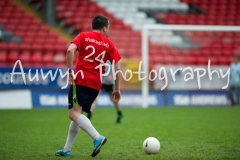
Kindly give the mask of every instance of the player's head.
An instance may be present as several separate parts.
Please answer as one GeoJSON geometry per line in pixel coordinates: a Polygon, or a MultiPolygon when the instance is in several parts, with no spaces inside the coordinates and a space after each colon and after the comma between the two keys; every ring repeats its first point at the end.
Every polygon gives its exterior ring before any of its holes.
{"type": "Polygon", "coordinates": [[[104,16],[100,15],[96,16],[95,16],[92,21],[92,29],[95,30],[101,31],[105,36],[108,36],[109,25],[110,26],[108,18],[104,16]]]}
{"type": "Polygon", "coordinates": [[[237,55],[236,54],[233,58],[233,62],[236,63],[240,62],[239,61],[239,56],[237,55]]]}

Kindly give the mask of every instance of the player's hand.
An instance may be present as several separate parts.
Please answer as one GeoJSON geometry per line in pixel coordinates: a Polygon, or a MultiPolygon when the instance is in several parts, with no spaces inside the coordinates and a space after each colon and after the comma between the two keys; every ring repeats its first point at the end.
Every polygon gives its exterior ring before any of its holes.
{"type": "Polygon", "coordinates": [[[72,73],[68,73],[68,84],[72,85],[76,84],[74,82],[73,74],[72,73]]]}
{"type": "Polygon", "coordinates": [[[119,90],[114,90],[112,93],[111,97],[112,97],[113,102],[118,103],[119,102],[121,98],[121,94],[119,90]]]}

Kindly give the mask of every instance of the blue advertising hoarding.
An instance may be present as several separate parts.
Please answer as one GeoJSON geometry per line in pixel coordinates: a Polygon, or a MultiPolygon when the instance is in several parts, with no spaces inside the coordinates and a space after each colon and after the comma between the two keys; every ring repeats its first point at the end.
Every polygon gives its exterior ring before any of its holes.
{"type": "Polygon", "coordinates": [[[68,104],[68,90],[50,90],[46,91],[42,90],[32,90],[32,102],[34,107],[37,108],[45,108],[43,107],[49,108],[47,107],[54,108],[67,108],[68,104]]]}
{"type": "MultiPolygon", "coordinates": [[[[155,106],[159,107],[168,106],[225,106],[229,105],[228,95],[226,91],[167,91],[163,92],[157,91],[152,91],[149,95],[149,106],[155,106]]],[[[68,105],[68,90],[67,89],[63,90],[50,90],[48,91],[32,90],[32,102],[34,107],[61,107],[66,108],[68,105]]],[[[140,91],[122,91],[122,95],[120,105],[124,107],[142,107],[142,96],[140,91]]],[[[97,99],[97,107],[112,107],[113,105],[109,97],[108,93],[104,92],[101,92],[97,99]]]]}
{"type": "Polygon", "coordinates": [[[37,88],[35,89],[42,88],[49,88],[62,89],[60,88],[66,85],[66,69],[60,68],[32,68],[9,68],[5,67],[0,69],[0,88],[3,89],[32,89],[37,88]]]}
{"type": "Polygon", "coordinates": [[[223,90],[219,91],[168,91],[167,94],[167,105],[174,106],[225,106],[229,105],[229,103],[227,91],[222,91],[223,90]]]}
{"type": "MultiPolygon", "coordinates": [[[[42,91],[36,90],[32,90],[32,100],[33,106],[38,108],[47,107],[60,107],[67,108],[68,104],[68,90],[61,90],[57,91],[57,90],[42,91]]],[[[122,91],[122,95],[120,103],[121,106],[126,107],[140,107],[142,104],[142,99],[141,92],[139,91],[122,91]]],[[[150,106],[164,106],[164,102],[162,93],[160,92],[151,92],[149,96],[149,102],[150,106]]],[[[97,99],[97,106],[100,107],[109,107],[113,106],[113,104],[110,99],[108,93],[104,92],[101,92],[97,99]]]]}

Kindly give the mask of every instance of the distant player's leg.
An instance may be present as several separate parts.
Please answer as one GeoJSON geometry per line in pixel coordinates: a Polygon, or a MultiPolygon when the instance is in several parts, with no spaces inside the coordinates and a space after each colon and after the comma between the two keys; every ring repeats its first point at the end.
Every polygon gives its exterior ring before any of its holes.
{"type": "Polygon", "coordinates": [[[234,105],[235,105],[234,99],[233,96],[233,87],[229,87],[228,91],[228,95],[231,102],[231,106],[234,105]]]}
{"type": "Polygon", "coordinates": [[[239,105],[240,103],[240,87],[237,87],[236,90],[236,104],[239,105]]]}
{"type": "Polygon", "coordinates": [[[114,103],[114,105],[117,111],[117,118],[116,123],[121,123],[121,121],[123,117],[123,116],[120,105],[118,103],[114,103]]]}
{"type": "Polygon", "coordinates": [[[70,156],[70,154],[71,148],[73,143],[76,138],[77,135],[80,130],[79,126],[74,122],[72,121],[71,120],[70,124],[67,138],[66,143],[63,149],[59,150],[55,153],[55,155],[60,156],[70,156]]]}
{"type": "MultiPolygon", "coordinates": [[[[116,123],[121,123],[121,121],[123,117],[122,111],[121,110],[121,106],[117,103],[113,102],[117,112],[117,116],[116,123]]],[[[106,89],[106,90],[109,94],[111,100],[112,100],[111,95],[113,91],[114,86],[112,85],[108,85],[106,89]]]]}

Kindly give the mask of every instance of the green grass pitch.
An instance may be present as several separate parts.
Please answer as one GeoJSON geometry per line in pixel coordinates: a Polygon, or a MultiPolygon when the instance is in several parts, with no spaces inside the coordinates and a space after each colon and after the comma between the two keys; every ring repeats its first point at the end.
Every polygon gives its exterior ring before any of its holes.
{"type": "Polygon", "coordinates": [[[67,109],[44,109],[22,110],[0,110],[0,160],[24,160],[29,159],[40,160],[69,159],[74,160],[80,159],[85,160],[89,159],[104,160],[140,160],[161,159],[166,160],[170,159],[174,160],[176,159],[181,160],[210,159],[214,160],[219,159],[240,159],[240,107],[165,107],[161,108],[151,108],[147,109],[133,108],[123,108],[124,117],[121,124],[115,124],[116,112],[114,108],[97,108],[93,116],[92,122],[99,132],[107,137],[108,141],[103,147],[99,155],[94,158],[90,157],[93,146],[93,141],[85,132],[80,131],[71,151],[72,156],[67,158],[54,156],[55,151],[64,146],[68,130],[69,122],[67,109]],[[161,142],[161,150],[155,155],[146,155],[142,149],[142,144],[145,139],[151,136],[156,137],[161,142]]]}

